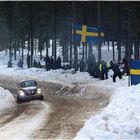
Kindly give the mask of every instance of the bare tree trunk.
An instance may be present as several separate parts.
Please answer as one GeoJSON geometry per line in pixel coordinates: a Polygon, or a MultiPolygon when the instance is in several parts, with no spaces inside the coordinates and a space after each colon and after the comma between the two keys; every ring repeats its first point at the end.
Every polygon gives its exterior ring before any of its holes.
{"type": "Polygon", "coordinates": [[[46,42],[46,56],[48,56],[48,49],[50,44],[48,43],[50,43],[48,39],[46,42]]]}
{"type": "Polygon", "coordinates": [[[25,44],[23,40],[21,40],[22,53],[22,62],[24,59],[24,46],[25,44]]]}
{"type": "Polygon", "coordinates": [[[83,61],[85,58],[85,43],[83,43],[82,55],[83,61]]]}
{"type": "Polygon", "coordinates": [[[88,59],[92,54],[92,43],[89,43],[88,46],[88,59]]]}
{"type": "Polygon", "coordinates": [[[56,5],[55,4],[57,3],[54,3],[54,62],[56,62],[57,54],[56,53],[57,49],[56,42],[56,5]]]}
{"type": "Polygon", "coordinates": [[[100,33],[101,26],[100,28],[101,24],[101,8],[100,1],[98,1],[97,4],[97,14],[98,28],[98,60],[100,63],[101,59],[101,31],[100,33]]]}
{"type": "Polygon", "coordinates": [[[28,55],[30,51],[30,35],[28,35],[28,55]]]}
{"type": "Polygon", "coordinates": [[[117,43],[118,51],[118,62],[121,61],[121,45],[120,32],[121,21],[121,17],[120,12],[121,14],[120,10],[121,10],[120,6],[120,2],[118,2],[118,39],[117,43]]]}
{"type": "Polygon", "coordinates": [[[34,50],[34,43],[33,30],[33,16],[32,9],[33,11],[32,5],[31,3],[31,5],[30,9],[31,7],[30,12],[31,12],[30,15],[31,13],[30,18],[30,31],[31,45],[31,63],[30,63],[32,68],[33,64],[33,60],[34,50]]]}
{"type": "Polygon", "coordinates": [[[115,61],[115,54],[114,41],[114,37],[112,35],[112,41],[113,53],[113,61],[115,61]]]}
{"type": "Polygon", "coordinates": [[[15,36],[14,48],[14,60],[16,60],[17,56],[16,52],[17,50],[16,51],[17,47],[17,41],[15,36]]]}
{"type": "Polygon", "coordinates": [[[52,40],[52,56],[54,56],[54,40],[52,40]]]}
{"type": "Polygon", "coordinates": [[[128,60],[132,59],[131,58],[131,39],[129,31],[128,33],[128,60]]]}
{"type": "Polygon", "coordinates": [[[70,68],[72,68],[72,47],[73,35],[72,33],[73,29],[73,23],[71,24],[70,33],[70,68]]]}
{"type": "MultiPolygon", "coordinates": [[[[74,50],[74,66],[76,72],[78,69],[78,52],[77,47],[75,42],[73,42],[74,50]]],[[[72,1],[73,17],[73,21],[74,25],[76,22],[76,16],[75,13],[76,15],[75,8],[75,1],[72,1]]],[[[75,35],[75,32],[74,33],[75,35]]]]}
{"type": "MultiPolygon", "coordinates": [[[[40,54],[40,60],[42,60],[42,52],[43,48],[42,35],[42,28],[40,24],[40,26],[39,39],[39,49],[38,47],[40,54]]],[[[35,46],[36,46],[36,45],[35,44],[35,46]]]]}
{"type": "Polygon", "coordinates": [[[109,41],[110,41],[108,36],[108,51],[109,51],[110,42],[109,41]]]}
{"type": "Polygon", "coordinates": [[[85,45],[85,60],[87,60],[87,50],[88,46],[87,48],[87,42],[85,45]]]}
{"type": "Polygon", "coordinates": [[[139,43],[138,39],[135,39],[134,46],[134,59],[138,60],[139,58],[139,43]]]}
{"type": "Polygon", "coordinates": [[[12,48],[11,41],[10,39],[9,46],[9,61],[13,62],[12,61],[12,48]]]}
{"type": "Polygon", "coordinates": [[[64,37],[62,40],[62,52],[63,58],[63,62],[65,62],[65,47],[64,43],[65,45],[64,41],[64,37]]]}

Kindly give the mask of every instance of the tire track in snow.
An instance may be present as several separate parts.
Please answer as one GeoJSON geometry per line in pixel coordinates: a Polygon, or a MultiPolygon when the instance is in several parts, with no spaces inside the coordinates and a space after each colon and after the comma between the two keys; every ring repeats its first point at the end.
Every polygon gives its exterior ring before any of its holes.
{"type": "MultiPolygon", "coordinates": [[[[109,96],[107,96],[104,94],[97,92],[99,90],[97,90],[92,98],[90,98],[91,96],[87,98],[87,97],[82,98],[82,97],[61,96],[55,96],[58,92],[56,94],[47,96],[47,103],[48,101],[51,105],[52,113],[50,113],[49,118],[46,119],[41,127],[42,128],[38,128],[33,134],[33,138],[38,139],[70,139],[74,138],[77,132],[83,127],[86,120],[87,119],[92,115],[95,115],[105,107],[108,105],[109,101],[109,96]]],[[[89,94],[93,94],[95,88],[87,86],[88,87],[83,86],[84,90],[82,88],[82,92],[84,91],[86,92],[85,95],[86,97],[89,93],[88,92],[93,92],[89,94]]],[[[77,92],[81,93],[81,91],[77,91],[78,88],[73,87],[75,88],[68,90],[70,91],[77,92]]],[[[47,91],[48,86],[47,84],[45,88],[43,89],[47,91]]],[[[63,90],[65,90],[65,88],[60,88],[63,90]]],[[[81,95],[83,96],[83,92],[81,95]]],[[[50,89],[48,90],[51,90],[51,86],[50,89]]],[[[64,93],[64,91],[61,92],[64,93]]]]}
{"type": "Polygon", "coordinates": [[[23,107],[21,104],[21,108],[26,108],[18,117],[15,113],[15,118],[11,121],[7,123],[0,128],[0,139],[28,139],[31,134],[35,129],[39,127],[39,126],[42,122],[42,121],[47,115],[48,112],[49,114],[49,106],[45,103],[41,101],[35,101],[31,102],[23,104],[23,107]]]}

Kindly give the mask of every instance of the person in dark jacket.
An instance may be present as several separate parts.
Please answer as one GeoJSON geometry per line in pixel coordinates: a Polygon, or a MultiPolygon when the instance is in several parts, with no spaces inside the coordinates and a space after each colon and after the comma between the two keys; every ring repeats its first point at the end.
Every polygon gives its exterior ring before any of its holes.
{"type": "Polygon", "coordinates": [[[89,55],[88,59],[87,60],[87,66],[88,70],[87,68],[89,74],[91,74],[89,75],[94,77],[95,75],[95,68],[96,60],[94,56],[95,55],[89,55]]]}
{"type": "Polygon", "coordinates": [[[38,68],[42,68],[43,67],[39,61],[38,64],[38,68]]]}
{"type": "Polygon", "coordinates": [[[108,67],[106,62],[104,61],[102,61],[99,66],[100,73],[100,77],[102,80],[107,79],[108,79],[108,67]]]}
{"type": "Polygon", "coordinates": [[[129,69],[128,60],[125,58],[123,58],[123,62],[124,66],[123,69],[122,74],[123,76],[126,72],[127,77],[128,76],[130,72],[129,73],[129,69]]]}
{"type": "Polygon", "coordinates": [[[30,68],[30,60],[31,58],[29,54],[27,54],[27,67],[30,68]]]}
{"type": "Polygon", "coordinates": [[[36,60],[34,58],[33,66],[37,68],[38,68],[38,64],[36,60]]]}
{"type": "Polygon", "coordinates": [[[17,65],[19,68],[23,68],[23,62],[20,58],[20,60],[17,64],[17,65]]]}
{"type": "Polygon", "coordinates": [[[62,68],[61,63],[61,57],[59,55],[56,61],[56,69],[58,69],[62,68]]]}
{"type": "Polygon", "coordinates": [[[100,73],[99,66],[100,64],[101,63],[97,62],[95,64],[95,74],[94,72],[95,76],[93,77],[98,78],[100,77],[100,73]]]}
{"type": "Polygon", "coordinates": [[[79,68],[80,66],[80,72],[84,72],[85,67],[85,63],[83,59],[83,57],[80,61],[79,68]]]}
{"type": "Polygon", "coordinates": [[[46,70],[49,71],[50,69],[50,57],[48,56],[47,55],[44,59],[46,67],[46,70]]]}
{"type": "Polygon", "coordinates": [[[73,67],[75,71],[75,74],[77,72],[79,67],[78,62],[74,61],[73,63],[73,67]]]}
{"type": "Polygon", "coordinates": [[[50,69],[54,69],[55,68],[54,63],[54,59],[52,55],[50,58],[50,69]]]}
{"type": "Polygon", "coordinates": [[[12,60],[8,61],[8,67],[11,68],[12,66],[12,62],[10,61],[12,60]]]}
{"type": "Polygon", "coordinates": [[[112,69],[113,73],[114,71],[113,78],[113,82],[116,82],[116,77],[118,76],[121,80],[122,76],[121,71],[120,72],[119,65],[113,63],[113,60],[112,62],[111,60],[109,69],[112,69]]]}

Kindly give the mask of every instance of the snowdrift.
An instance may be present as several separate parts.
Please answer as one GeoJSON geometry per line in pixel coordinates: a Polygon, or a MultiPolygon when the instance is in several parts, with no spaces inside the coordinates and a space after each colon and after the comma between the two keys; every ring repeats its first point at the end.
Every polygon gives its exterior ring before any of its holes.
{"type": "Polygon", "coordinates": [[[0,88],[0,117],[2,115],[14,113],[16,110],[16,103],[15,99],[11,93],[7,90],[6,90],[1,87],[0,88]]]}
{"type": "Polygon", "coordinates": [[[88,120],[86,122],[83,128],[78,132],[76,138],[75,136],[74,140],[79,140],[106,139],[140,139],[140,85],[128,87],[127,84],[127,77],[126,77],[119,82],[111,85],[111,80],[103,81],[102,84],[97,82],[98,86],[104,85],[107,87],[111,86],[114,91],[113,90],[108,106],[106,106],[102,112],[97,115],[92,117],[88,120]]]}

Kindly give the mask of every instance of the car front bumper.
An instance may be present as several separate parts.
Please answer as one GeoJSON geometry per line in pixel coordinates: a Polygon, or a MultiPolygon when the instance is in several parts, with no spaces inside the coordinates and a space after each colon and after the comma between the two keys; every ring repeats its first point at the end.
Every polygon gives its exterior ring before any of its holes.
{"type": "Polygon", "coordinates": [[[41,94],[37,94],[33,95],[22,95],[24,96],[19,95],[17,96],[17,100],[23,101],[32,100],[39,99],[43,98],[43,95],[41,94]]]}

